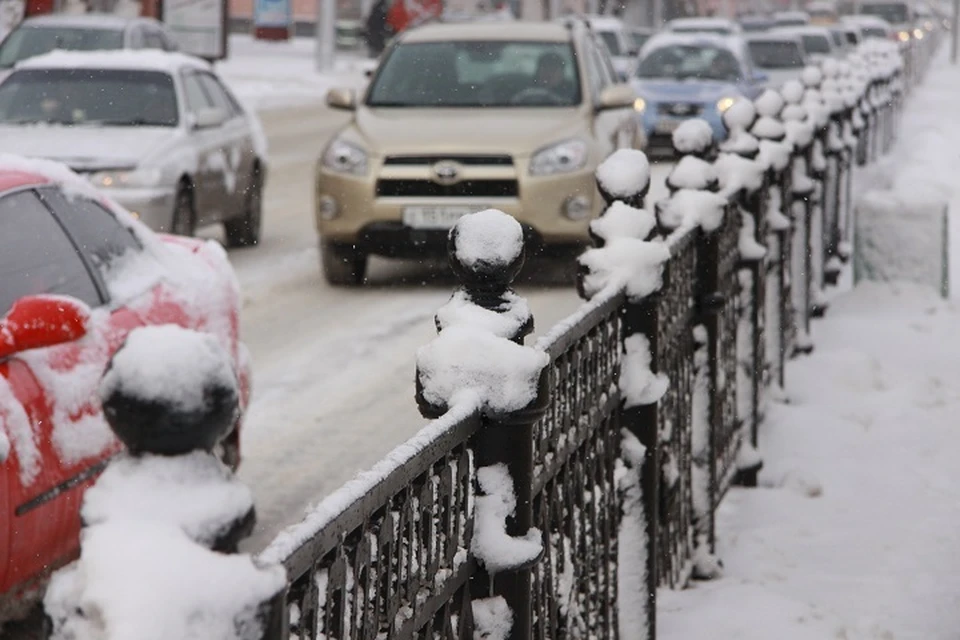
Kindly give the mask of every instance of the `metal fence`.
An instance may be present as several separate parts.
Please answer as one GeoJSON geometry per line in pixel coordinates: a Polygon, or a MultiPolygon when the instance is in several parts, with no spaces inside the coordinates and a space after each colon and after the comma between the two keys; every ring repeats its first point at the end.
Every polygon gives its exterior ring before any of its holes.
{"type": "MultiPolygon", "coordinates": [[[[789,166],[766,170],[763,188],[730,193],[722,226],[709,233],[698,227],[662,231],[670,253],[659,292],[634,300],[621,289],[597,295],[535,346],[549,356],[535,400],[522,411],[497,416],[475,409],[442,415],[348,491],[331,497],[317,516],[287,531],[261,557],[285,564],[290,580],[286,598],[291,638],[476,638],[475,602],[501,596],[512,614],[511,638],[618,638],[620,603],[627,597],[645,611],[648,638],[655,637],[657,587],[683,588],[692,577],[707,577],[694,563],[696,547],[714,550],[716,507],[733,483],[754,485],[759,467],[757,431],[770,390],[787,384],[786,360],[810,349],[810,318],[825,311],[823,288],[835,282],[835,270],[849,258],[850,176],[854,162],[867,163],[892,144],[899,99],[896,75],[874,79],[855,104],[834,111],[805,143],[793,142],[789,166]],[[534,561],[492,574],[473,556],[479,469],[502,463],[508,467],[518,500],[506,533],[520,537],[535,527],[542,533],[543,553],[534,561]],[[654,404],[625,408],[618,388],[627,339],[641,333],[649,342],[651,371],[669,377],[667,393],[654,404]],[[624,473],[639,479],[645,535],[642,540],[623,541],[621,525],[625,514],[624,473]],[[632,561],[645,570],[644,593],[621,593],[620,567],[632,561]],[[698,378],[706,388],[707,445],[697,448],[698,378]],[[747,218],[755,242],[767,247],[764,256],[745,259],[739,252],[747,218]],[[623,452],[623,438],[634,437],[645,449],[641,464],[630,464],[623,452]],[[771,224],[771,209],[787,215],[787,226],[771,224]]],[[[474,298],[491,311],[501,310],[512,274],[500,273],[495,287],[474,298]]],[[[421,407],[428,418],[441,413],[421,398],[421,407]]],[[[511,337],[522,344],[524,330],[511,337]]]]}

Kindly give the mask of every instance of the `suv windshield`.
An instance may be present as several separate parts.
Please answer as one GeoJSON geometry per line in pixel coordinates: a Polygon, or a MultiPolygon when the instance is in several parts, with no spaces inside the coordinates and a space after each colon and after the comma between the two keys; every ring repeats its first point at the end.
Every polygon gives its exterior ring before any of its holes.
{"type": "Polygon", "coordinates": [[[10,33],[0,46],[0,68],[10,68],[22,60],[47,53],[56,49],[89,51],[94,50],[113,50],[123,48],[123,30],[65,27],[22,26],[10,33]]]}
{"type": "Polygon", "coordinates": [[[741,66],[736,57],[727,49],[711,46],[671,45],[655,49],[642,59],[635,74],[640,78],[666,78],[682,80],[688,79],[730,81],[735,82],[742,78],[741,66]]]}
{"type": "Polygon", "coordinates": [[[173,80],[169,74],[157,71],[68,69],[26,69],[17,71],[0,84],[0,124],[37,124],[128,126],[153,126],[172,127],[178,124],[178,112],[173,80]]]}
{"type": "Polygon", "coordinates": [[[402,43],[394,48],[382,65],[372,83],[366,104],[371,107],[571,107],[581,103],[581,92],[579,75],[572,46],[568,43],[545,42],[471,41],[402,43]]]}
{"type": "Polygon", "coordinates": [[[906,4],[898,3],[883,4],[879,3],[864,3],[859,8],[859,13],[866,15],[870,15],[879,17],[894,25],[901,24],[909,22],[908,10],[906,4]]]}
{"type": "Polygon", "coordinates": [[[802,68],[804,64],[803,54],[798,43],[787,41],[753,41],[748,43],[749,51],[756,66],[768,69],[779,69],[802,68]]]}

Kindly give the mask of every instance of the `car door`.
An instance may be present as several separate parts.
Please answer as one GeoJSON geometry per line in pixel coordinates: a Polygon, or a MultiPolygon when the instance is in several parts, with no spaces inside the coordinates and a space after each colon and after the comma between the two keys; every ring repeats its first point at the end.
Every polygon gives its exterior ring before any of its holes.
{"type": "Polygon", "coordinates": [[[198,72],[198,76],[205,90],[216,106],[229,114],[229,118],[220,131],[221,147],[224,152],[224,217],[229,218],[242,214],[253,175],[253,169],[256,158],[251,130],[243,111],[217,77],[207,72],[198,72]]]}
{"type": "MultiPolygon", "coordinates": [[[[222,125],[199,127],[188,121],[188,132],[190,143],[196,153],[197,163],[195,172],[192,178],[194,182],[194,206],[198,226],[223,220],[223,207],[226,196],[226,145],[222,125]]],[[[193,70],[185,70],[181,76],[189,121],[193,120],[204,110],[216,108],[216,104],[205,89],[198,73],[193,70]]]]}
{"type": "MultiPolygon", "coordinates": [[[[603,110],[594,113],[594,130],[601,144],[601,149],[604,157],[619,148],[632,147],[635,137],[636,124],[633,117],[633,110],[624,108],[603,110]]],[[[588,58],[589,80],[594,105],[599,104],[600,96],[604,90],[617,84],[616,74],[605,48],[588,39],[586,43],[585,52],[588,58]]]]}
{"type": "MultiPolygon", "coordinates": [[[[92,481],[91,471],[110,451],[114,442],[104,424],[94,425],[90,420],[89,404],[98,382],[97,363],[107,363],[94,352],[102,337],[94,330],[81,341],[20,353],[0,363],[0,377],[7,381],[0,404],[9,413],[0,425],[28,432],[26,437],[14,438],[13,455],[0,465],[6,477],[9,520],[9,554],[1,593],[69,560],[76,552],[80,523],[79,515],[80,491],[92,481]],[[11,422],[9,411],[17,411],[19,419],[11,422]]],[[[0,280],[0,313],[5,314],[12,303],[22,295],[48,293],[71,296],[95,308],[106,302],[105,293],[93,269],[36,191],[25,190],[0,197],[0,280]]],[[[100,325],[107,333],[114,322],[122,324],[126,319],[118,316],[100,325]]]]}

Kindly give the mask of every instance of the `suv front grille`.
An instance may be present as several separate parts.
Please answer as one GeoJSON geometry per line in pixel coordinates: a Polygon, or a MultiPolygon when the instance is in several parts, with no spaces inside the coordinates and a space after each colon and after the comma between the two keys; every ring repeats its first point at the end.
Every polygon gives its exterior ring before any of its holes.
{"type": "Polygon", "coordinates": [[[693,103],[677,102],[672,103],[660,103],[658,106],[658,113],[662,115],[667,115],[677,117],[694,117],[699,115],[702,111],[702,105],[693,103]]]}
{"type": "Polygon", "coordinates": [[[429,166],[444,161],[457,163],[466,166],[513,166],[513,158],[508,155],[428,155],[412,156],[387,156],[384,161],[385,165],[429,166]]]}
{"type": "Polygon", "coordinates": [[[378,197],[518,197],[519,189],[517,180],[467,180],[451,185],[442,185],[430,180],[400,179],[382,179],[377,182],[376,192],[378,197]]]}

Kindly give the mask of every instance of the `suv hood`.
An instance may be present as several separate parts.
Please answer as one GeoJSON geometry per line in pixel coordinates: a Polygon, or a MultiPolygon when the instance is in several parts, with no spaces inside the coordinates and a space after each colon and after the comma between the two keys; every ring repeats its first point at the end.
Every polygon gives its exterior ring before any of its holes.
{"type": "Polygon", "coordinates": [[[46,125],[0,125],[0,138],[3,142],[3,151],[23,156],[47,159],[62,162],[76,171],[89,171],[133,167],[152,154],[159,153],[176,135],[179,129],[171,128],[124,127],[97,127],[46,125]]]}
{"type": "Polygon", "coordinates": [[[373,156],[401,154],[443,154],[447,153],[508,154],[517,157],[529,156],[542,147],[583,133],[587,121],[581,108],[492,108],[470,109],[368,108],[362,107],[357,110],[353,128],[348,129],[348,136],[356,135],[373,156]]]}
{"type": "Polygon", "coordinates": [[[717,81],[690,80],[686,81],[670,80],[635,80],[631,82],[636,92],[645,99],[660,102],[686,101],[693,102],[713,102],[725,97],[736,97],[741,95],[741,91],[733,84],[717,81]]]}

